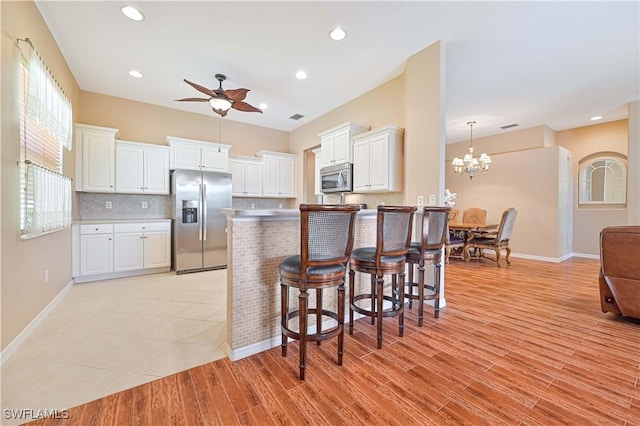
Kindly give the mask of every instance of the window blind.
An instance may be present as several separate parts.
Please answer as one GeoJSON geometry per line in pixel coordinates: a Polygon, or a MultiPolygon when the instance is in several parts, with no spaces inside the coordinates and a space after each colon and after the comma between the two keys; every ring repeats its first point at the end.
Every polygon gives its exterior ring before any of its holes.
{"type": "Polygon", "coordinates": [[[20,158],[21,212],[21,234],[23,239],[30,238],[70,227],[71,217],[71,180],[63,175],[63,146],[71,150],[72,130],[72,109],[71,104],[33,47],[30,56],[21,55],[19,86],[20,100],[20,132],[21,154],[20,158]]]}

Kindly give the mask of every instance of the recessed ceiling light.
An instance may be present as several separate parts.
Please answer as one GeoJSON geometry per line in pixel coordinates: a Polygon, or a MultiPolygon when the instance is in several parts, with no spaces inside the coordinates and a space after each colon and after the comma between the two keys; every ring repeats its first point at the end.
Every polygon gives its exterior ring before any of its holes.
{"type": "Polygon", "coordinates": [[[339,41],[345,38],[346,37],[346,33],[341,27],[337,27],[331,31],[329,35],[332,40],[339,41]]]}
{"type": "Polygon", "coordinates": [[[302,70],[298,70],[300,71],[297,71],[295,77],[301,80],[307,79],[307,77],[308,77],[306,72],[302,70]]]}
{"type": "Polygon", "coordinates": [[[262,102],[264,103],[260,103],[258,107],[263,110],[265,110],[269,108],[267,103],[262,102]]]}
{"type": "Polygon", "coordinates": [[[590,120],[593,121],[601,120],[604,117],[600,116],[593,116],[595,117],[591,117],[590,120]]]}
{"type": "Polygon", "coordinates": [[[144,15],[137,9],[131,6],[123,6],[121,9],[122,13],[130,19],[134,20],[135,21],[140,21],[144,20],[144,15]]]}
{"type": "Polygon", "coordinates": [[[142,78],[143,76],[143,74],[136,70],[131,70],[127,73],[131,76],[137,78],[142,78]]]}

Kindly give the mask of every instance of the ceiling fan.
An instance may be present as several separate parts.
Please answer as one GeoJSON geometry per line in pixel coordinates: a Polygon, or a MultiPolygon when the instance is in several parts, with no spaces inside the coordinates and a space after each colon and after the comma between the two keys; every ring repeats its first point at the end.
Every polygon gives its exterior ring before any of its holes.
{"type": "Polygon", "coordinates": [[[231,108],[245,112],[258,112],[262,113],[262,110],[244,102],[248,89],[243,88],[231,90],[224,90],[221,83],[226,80],[226,76],[222,74],[215,74],[215,78],[219,81],[219,89],[210,89],[184,79],[183,81],[202,93],[209,96],[208,98],[190,98],[178,99],[178,101],[208,102],[211,106],[214,112],[223,117],[227,115],[228,110],[231,108]]]}

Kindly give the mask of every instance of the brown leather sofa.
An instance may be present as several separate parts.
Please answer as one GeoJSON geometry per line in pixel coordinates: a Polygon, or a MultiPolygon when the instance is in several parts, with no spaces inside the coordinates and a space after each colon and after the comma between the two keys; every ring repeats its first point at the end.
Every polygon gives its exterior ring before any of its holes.
{"type": "Polygon", "coordinates": [[[600,256],[601,264],[599,280],[601,308],[603,312],[612,312],[626,316],[640,319],[640,226],[615,226],[604,228],[600,234],[600,256]]]}

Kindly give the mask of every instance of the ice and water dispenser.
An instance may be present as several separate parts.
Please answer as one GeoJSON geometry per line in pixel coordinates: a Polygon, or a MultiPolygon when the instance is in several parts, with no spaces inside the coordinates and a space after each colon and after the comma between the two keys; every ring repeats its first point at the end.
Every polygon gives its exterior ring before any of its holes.
{"type": "Polygon", "coordinates": [[[198,200],[182,200],[182,223],[198,223],[198,200]]]}

